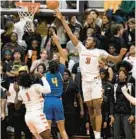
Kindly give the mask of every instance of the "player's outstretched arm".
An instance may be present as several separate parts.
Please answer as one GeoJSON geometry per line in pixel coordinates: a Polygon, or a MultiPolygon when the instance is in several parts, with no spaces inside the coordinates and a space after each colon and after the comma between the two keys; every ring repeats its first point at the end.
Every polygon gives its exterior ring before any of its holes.
{"type": "Polygon", "coordinates": [[[60,19],[63,25],[63,26],[67,33],[69,37],[74,45],[74,46],[78,46],[77,45],[79,41],[78,40],[74,35],[66,22],[65,18],[63,16],[59,10],[57,8],[55,11],[55,16],[59,19],[60,19]]]}
{"type": "Polygon", "coordinates": [[[135,98],[129,94],[128,95],[128,90],[126,86],[125,86],[121,88],[123,93],[128,100],[134,105],[136,105],[136,98],[135,98]]]}
{"type": "Polygon", "coordinates": [[[115,63],[116,63],[120,62],[125,54],[126,54],[127,50],[126,48],[121,48],[120,53],[118,56],[114,56],[110,55],[107,57],[107,60],[109,60],[115,63]]]}

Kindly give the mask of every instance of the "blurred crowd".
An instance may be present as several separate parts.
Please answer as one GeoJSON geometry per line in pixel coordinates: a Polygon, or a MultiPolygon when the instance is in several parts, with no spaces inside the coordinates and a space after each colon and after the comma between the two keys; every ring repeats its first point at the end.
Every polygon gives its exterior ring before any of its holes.
{"type": "MultiPolygon", "coordinates": [[[[22,130],[25,134],[26,139],[30,139],[30,132],[24,121],[25,108],[22,104],[21,110],[15,110],[14,105],[14,90],[12,84],[18,79],[18,69],[22,66],[27,65],[29,71],[33,76],[33,81],[40,84],[40,78],[39,73],[44,75],[48,70],[50,60],[55,60],[61,64],[61,68],[64,72],[63,78],[64,80],[62,97],[63,107],[64,107],[65,123],[66,132],[70,138],[74,135],[90,135],[93,139],[92,131],[89,120],[86,106],[83,101],[82,89],[81,85],[82,79],[80,70],[78,50],[74,46],[67,34],[60,21],[56,17],[54,20],[48,27],[47,36],[42,36],[37,30],[37,25],[39,21],[33,26],[29,26],[29,21],[27,21],[17,15],[14,15],[2,20],[3,24],[1,31],[1,89],[2,93],[1,97],[7,99],[7,106],[6,115],[2,116],[2,132],[4,139],[7,134],[6,127],[14,127],[15,139],[20,139],[22,130]],[[54,33],[56,34],[61,47],[57,47],[52,38],[54,33]],[[68,89],[68,84],[74,84],[70,85],[68,89]]],[[[110,9],[101,14],[100,16],[98,10],[92,10],[85,12],[84,21],[80,22],[76,16],[66,17],[68,24],[76,38],[84,44],[85,44],[87,37],[93,36],[96,40],[96,47],[107,51],[110,55],[117,56],[119,53],[121,48],[127,48],[127,52],[120,63],[114,63],[103,58],[99,59],[100,76],[102,80],[103,89],[102,112],[103,119],[102,126],[102,137],[106,139],[115,136],[122,136],[128,139],[132,139],[132,126],[134,122],[135,112],[135,108],[125,97],[121,91],[120,86],[126,84],[130,87],[129,94],[135,97],[135,93],[136,63],[136,58],[135,51],[136,53],[135,40],[135,18],[133,14],[124,13],[120,11],[114,12],[110,9]],[[114,115],[114,119],[110,118],[110,114],[114,115]],[[128,120],[130,124],[126,124],[128,120]]],[[[55,122],[52,125],[52,134],[54,138],[57,138],[55,122]]]]}

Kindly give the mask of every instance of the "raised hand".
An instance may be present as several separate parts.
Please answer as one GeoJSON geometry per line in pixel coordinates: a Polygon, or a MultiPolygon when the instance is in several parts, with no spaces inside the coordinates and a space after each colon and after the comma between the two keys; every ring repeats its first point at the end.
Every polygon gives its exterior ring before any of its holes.
{"type": "Polygon", "coordinates": [[[61,20],[62,18],[63,20],[63,15],[61,13],[58,9],[55,9],[55,13],[54,16],[61,20]]]}
{"type": "Polygon", "coordinates": [[[57,45],[59,42],[58,37],[55,33],[54,31],[53,34],[52,38],[53,42],[57,45]]]}
{"type": "Polygon", "coordinates": [[[124,56],[126,54],[127,50],[126,48],[121,48],[120,53],[120,54],[124,56]]]}

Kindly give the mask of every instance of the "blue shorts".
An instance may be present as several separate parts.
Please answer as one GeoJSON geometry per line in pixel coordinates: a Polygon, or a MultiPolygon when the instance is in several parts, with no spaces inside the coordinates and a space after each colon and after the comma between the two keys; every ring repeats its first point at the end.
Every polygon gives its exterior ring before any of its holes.
{"type": "Polygon", "coordinates": [[[62,99],[58,97],[45,97],[44,106],[44,112],[46,116],[47,120],[53,120],[54,119],[56,121],[64,120],[64,112],[63,108],[62,99]]]}

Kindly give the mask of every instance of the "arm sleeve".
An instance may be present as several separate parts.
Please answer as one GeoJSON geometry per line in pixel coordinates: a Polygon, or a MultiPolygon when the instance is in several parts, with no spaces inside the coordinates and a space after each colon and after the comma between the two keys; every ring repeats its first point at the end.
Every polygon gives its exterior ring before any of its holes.
{"type": "Polygon", "coordinates": [[[47,94],[51,92],[50,86],[45,77],[41,77],[43,78],[41,79],[43,83],[43,86],[39,84],[37,84],[36,89],[39,93],[47,94]]]}

